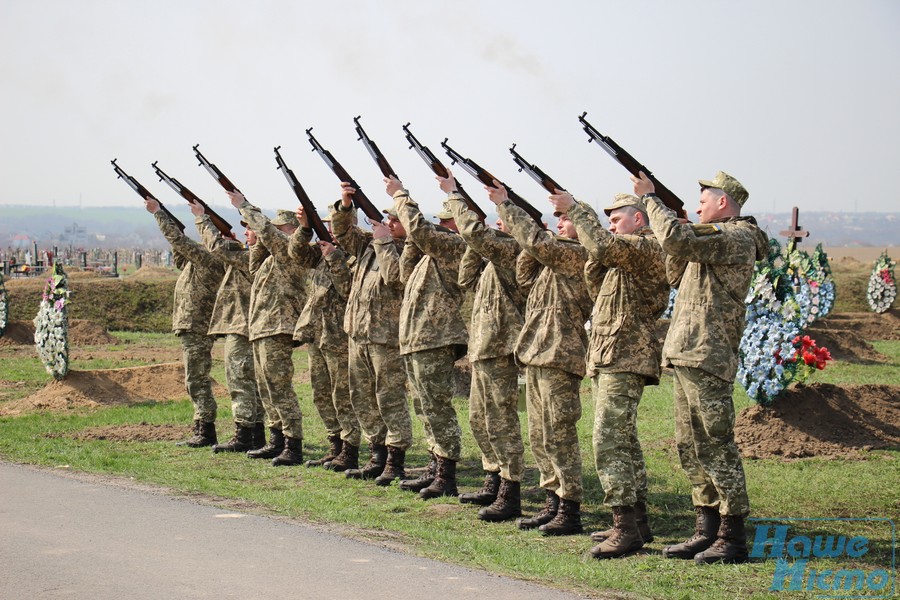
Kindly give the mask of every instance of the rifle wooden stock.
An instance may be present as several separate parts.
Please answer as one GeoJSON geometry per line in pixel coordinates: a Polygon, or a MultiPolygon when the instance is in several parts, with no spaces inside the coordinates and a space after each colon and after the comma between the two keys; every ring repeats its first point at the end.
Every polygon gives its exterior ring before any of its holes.
{"type": "Polygon", "coordinates": [[[170,177],[158,167],[156,160],[151,165],[156,173],[160,180],[166,183],[189,203],[196,203],[202,206],[213,224],[224,237],[234,238],[234,234],[232,230],[232,226],[226,221],[211,207],[204,201],[174,178],[170,177]]]}
{"type": "Polygon", "coordinates": [[[185,225],[170,212],[161,201],[160,201],[152,194],[140,183],[133,177],[127,174],[122,168],[117,165],[116,159],[110,160],[118,177],[122,179],[143,199],[152,198],[158,202],[160,208],[175,224],[182,233],[185,229],[185,225]]]}
{"type": "Polygon", "coordinates": [[[525,160],[519,153],[515,151],[516,144],[513,144],[509,150],[513,157],[514,162],[518,165],[520,172],[524,171],[530,176],[547,191],[551,194],[555,194],[559,191],[567,191],[536,165],[525,160]]]}
{"type": "Polygon", "coordinates": [[[382,213],[363,192],[361,188],[350,175],[328,150],[325,149],[311,133],[312,127],[305,130],[314,151],[317,152],[326,164],[338,178],[342,182],[350,183],[356,190],[353,196],[353,201],[356,207],[361,210],[372,221],[381,222],[384,218],[382,213]]]}
{"type": "Polygon", "coordinates": [[[393,177],[400,180],[396,173],[390,165],[383,154],[373,140],[367,135],[359,121],[360,115],[353,119],[356,127],[356,131],[358,136],[358,140],[362,142],[378,166],[384,177],[393,177]]]}
{"type": "Polygon", "coordinates": [[[301,204],[303,208],[304,213],[311,228],[319,239],[333,244],[334,240],[321,219],[311,199],[296,177],[292,170],[288,168],[279,151],[281,146],[274,148],[276,159],[277,169],[281,170],[301,204]]]}
{"type": "Polygon", "coordinates": [[[234,193],[241,193],[239,189],[213,164],[205,158],[198,148],[200,144],[196,144],[193,148],[195,155],[199,161],[199,165],[204,167],[218,182],[225,190],[234,193]]]}
{"type": "Polygon", "coordinates": [[[683,201],[656,178],[651,171],[638,161],[611,138],[602,134],[585,119],[587,113],[585,112],[578,118],[584,130],[589,136],[589,141],[595,142],[635,177],[639,177],[639,173],[643,172],[654,185],[656,194],[666,206],[676,212],[677,216],[687,217],[683,201]]]}

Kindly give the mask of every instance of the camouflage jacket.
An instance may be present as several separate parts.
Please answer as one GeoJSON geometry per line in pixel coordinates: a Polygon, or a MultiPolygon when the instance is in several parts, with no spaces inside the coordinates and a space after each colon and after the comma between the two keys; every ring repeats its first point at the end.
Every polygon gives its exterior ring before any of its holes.
{"type": "Polygon", "coordinates": [[[249,252],[245,246],[235,240],[224,238],[206,214],[197,219],[197,226],[202,240],[208,251],[222,261],[225,267],[224,276],[217,292],[209,328],[209,335],[239,334],[245,337],[249,336],[248,320],[252,279],[249,269],[249,252]]]}
{"type": "Polygon", "coordinates": [[[603,269],[593,269],[586,264],[585,276],[588,287],[595,299],[591,320],[590,342],[587,360],[588,374],[627,372],[645,376],[648,384],[658,384],[660,373],[661,348],[655,332],[656,322],[668,304],[669,286],[666,277],[665,256],[650,227],[644,227],[630,235],[615,235],[601,224],[595,212],[587,205],[577,203],[569,212],[569,216],[576,228],[580,242],[588,250],[589,262],[597,262],[603,269]]]}
{"type": "Polygon", "coordinates": [[[290,255],[301,266],[312,270],[307,293],[307,300],[298,320],[294,332],[294,340],[302,344],[312,344],[325,350],[347,353],[348,340],[344,328],[345,308],[351,285],[351,274],[347,263],[349,256],[339,247],[325,258],[319,245],[311,243],[312,229],[300,227],[290,238],[290,255]]]}
{"type": "Polygon", "coordinates": [[[281,334],[292,335],[306,298],[305,285],[307,270],[298,265],[289,254],[289,236],[277,229],[259,209],[245,201],[240,208],[241,217],[257,235],[257,242],[250,250],[250,270],[253,275],[253,282],[251,290],[249,316],[249,337],[251,341],[281,334]]]}
{"type": "Polygon", "coordinates": [[[556,236],[540,227],[520,208],[508,201],[498,206],[498,212],[512,235],[523,248],[515,266],[518,285],[528,290],[524,319],[525,323],[516,345],[516,356],[519,362],[527,365],[559,369],[581,377],[585,375],[585,359],[587,348],[587,333],[584,327],[590,316],[591,304],[582,274],[587,260],[587,250],[576,241],[556,236]]]}
{"type": "Polygon", "coordinates": [[[344,330],[355,342],[361,344],[372,343],[395,347],[399,345],[398,337],[400,308],[403,292],[403,285],[400,274],[400,255],[404,242],[387,238],[375,240],[370,232],[364,231],[353,224],[351,215],[354,208],[344,209],[338,201],[332,216],[332,231],[342,248],[356,260],[344,318],[344,330]]]}
{"type": "Polygon", "coordinates": [[[459,356],[463,354],[467,339],[466,327],[460,312],[463,296],[462,291],[457,283],[459,264],[467,245],[457,233],[448,231],[438,231],[434,225],[426,221],[416,203],[409,196],[407,190],[400,190],[394,195],[395,207],[399,219],[406,230],[408,238],[422,254],[406,281],[400,315],[400,349],[403,354],[449,346],[457,346],[459,356]]]}
{"type": "Polygon", "coordinates": [[[179,265],[182,270],[175,284],[172,329],[175,333],[188,332],[207,334],[216,298],[216,293],[224,273],[223,261],[214,256],[201,245],[188,237],[167,217],[163,211],[159,209],[154,215],[163,234],[172,246],[174,252],[182,258],[179,265]]]}
{"type": "Polygon", "coordinates": [[[755,262],[767,256],[767,237],[752,217],[732,217],[716,223],[698,224],[681,224],[657,197],[647,198],[648,212],[653,230],[667,256],[667,272],[670,284],[679,288],[668,333],[663,349],[663,364],[699,368],[726,381],[733,381],[736,374],[738,348],[745,324],[745,301],[753,274],[755,262]]]}
{"type": "Polygon", "coordinates": [[[516,261],[521,249],[513,237],[488,227],[478,219],[476,214],[468,210],[461,196],[451,193],[448,202],[448,206],[453,215],[461,236],[468,246],[459,266],[458,284],[464,289],[475,287],[469,331],[468,355],[470,362],[514,354],[516,341],[524,323],[525,297],[515,280],[516,261]]]}

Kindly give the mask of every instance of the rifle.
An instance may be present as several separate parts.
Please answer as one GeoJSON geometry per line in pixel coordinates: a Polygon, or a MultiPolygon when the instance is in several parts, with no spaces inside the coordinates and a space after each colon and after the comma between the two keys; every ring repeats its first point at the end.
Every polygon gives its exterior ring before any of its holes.
{"type": "Polygon", "coordinates": [[[199,161],[199,165],[204,167],[218,182],[225,190],[234,193],[240,193],[240,191],[216,166],[208,161],[198,149],[199,144],[192,147],[199,161]]]}
{"type": "Polygon", "coordinates": [[[519,166],[519,172],[524,171],[546,190],[551,194],[555,194],[559,191],[567,191],[535,164],[530,163],[523,158],[519,153],[515,151],[516,144],[513,144],[509,150],[513,157],[514,162],[519,166]]]}
{"type": "Polygon", "coordinates": [[[281,170],[301,204],[310,226],[320,240],[333,244],[334,240],[318,214],[312,201],[292,171],[286,164],[279,152],[281,145],[274,148],[276,158],[277,168],[281,170]]]}
{"type": "Polygon", "coordinates": [[[359,135],[358,140],[362,141],[367,150],[377,164],[384,177],[393,177],[399,180],[397,175],[373,140],[367,135],[359,121],[360,116],[353,118],[356,128],[356,133],[359,135]]]}
{"type": "Polygon", "coordinates": [[[687,217],[683,201],[672,192],[654,176],[652,172],[639,162],[611,138],[602,134],[585,119],[587,113],[585,112],[578,118],[584,130],[589,136],[589,142],[594,141],[635,177],[639,177],[641,171],[654,183],[655,193],[667,207],[675,211],[678,216],[687,217]]]}
{"type": "Polygon", "coordinates": [[[129,175],[120,167],[116,163],[116,159],[112,159],[111,162],[118,177],[122,179],[143,199],[152,198],[157,201],[161,210],[173,221],[180,231],[184,232],[185,225],[170,212],[161,202],[133,177],[129,175]]]}
{"type": "Polygon", "coordinates": [[[485,170],[472,160],[464,157],[450,147],[447,143],[447,137],[441,144],[451,159],[451,164],[459,163],[462,168],[485,185],[493,188],[495,178],[506,190],[509,198],[514,204],[526,212],[542,229],[547,229],[543,222],[543,216],[541,212],[517,194],[507,185],[485,170]]]}
{"type": "Polygon", "coordinates": [[[230,238],[235,238],[231,225],[220,216],[210,206],[197,196],[190,190],[184,186],[176,179],[170,177],[157,166],[158,161],[155,161],[151,164],[160,180],[166,183],[189,203],[196,203],[202,206],[213,224],[219,231],[223,237],[230,238]]]}
{"type": "MultiPolygon", "coordinates": [[[[411,132],[409,129],[410,122],[401,127],[405,133],[406,138],[410,144],[410,148],[415,150],[437,176],[447,178],[450,174],[446,168],[434,154],[425,146],[420,143],[411,132]]],[[[477,214],[479,219],[484,222],[488,216],[484,212],[463,188],[454,176],[454,180],[457,189],[457,193],[463,197],[469,210],[477,214]]]]}
{"type": "Polygon", "coordinates": [[[308,128],[306,133],[314,151],[318,153],[341,182],[350,183],[356,190],[353,196],[353,200],[356,207],[362,210],[367,217],[372,221],[381,222],[384,218],[382,214],[366,195],[362,192],[361,188],[343,167],[333,156],[328,150],[324,149],[312,134],[312,128],[308,128]]]}

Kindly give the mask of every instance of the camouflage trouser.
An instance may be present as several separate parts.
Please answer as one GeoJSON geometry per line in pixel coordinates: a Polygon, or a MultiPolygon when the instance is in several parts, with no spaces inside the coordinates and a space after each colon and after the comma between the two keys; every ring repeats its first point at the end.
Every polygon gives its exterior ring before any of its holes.
{"type": "Polygon", "coordinates": [[[645,376],[625,372],[595,375],[592,379],[592,388],[595,410],[593,433],[593,444],[595,463],[599,479],[605,492],[604,504],[608,506],[632,506],[638,501],[647,502],[647,477],[644,459],[637,433],[636,419],[638,406],[645,384],[645,376]]]}
{"type": "Polygon", "coordinates": [[[340,435],[341,439],[356,447],[360,445],[360,431],[358,421],[350,401],[348,373],[348,356],[347,351],[325,350],[310,343],[308,347],[309,365],[313,402],[325,426],[328,436],[340,435]]]}
{"type": "Polygon", "coordinates": [[[422,418],[427,430],[431,432],[434,441],[430,445],[429,450],[438,456],[455,461],[459,461],[461,450],[461,431],[452,402],[454,379],[453,369],[455,350],[452,345],[439,348],[414,352],[406,355],[407,374],[415,394],[421,403],[422,418]]]}
{"type": "Polygon", "coordinates": [[[518,413],[518,368],[512,355],[472,362],[472,381],[469,402],[469,423],[474,437],[482,453],[482,466],[485,471],[499,472],[502,478],[513,481],[521,481],[524,469],[524,450],[518,413]]]}
{"type": "Polygon", "coordinates": [[[526,370],[526,398],[530,444],[540,473],[540,487],[554,491],[561,498],[580,503],[583,497],[582,464],[577,432],[577,423],[581,416],[581,405],[579,394],[581,377],[558,369],[527,365],[526,370]]]}
{"type": "Polygon", "coordinates": [[[386,444],[406,450],[412,442],[412,426],[406,394],[406,374],[399,348],[376,344],[359,344],[350,339],[349,344],[349,367],[350,401],[359,423],[362,434],[369,444],[386,444]]]}
{"type": "Polygon", "coordinates": [[[268,427],[282,430],[284,436],[294,439],[302,439],[302,415],[292,381],[294,370],[292,361],[293,345],[292,336],[287,334],[277,334],[252,341],[256,379],[263,406],[266,414],[268,427]]]}
{"type": "Polygon", "coordinates": [[[721,515],[745,515],[749,513],[749,502],[742,462],[734,437],[735,414],[732,396],[734,385],[698,368],[675,366],[674,395],[676,442],[681,464],[692,485],[692,501],[695,506],[717,507],[721,515]]]}
{"type": "Polygon", "coordinates": [[[246,336],[238,334],[226,334],[224,344],[225,375],[232,402],[232,412],[235,423],[245,427],[251,427],[255,424],[263,422],[265,417],[264,411],[257,387],[254,366],[253,347],[246,336]]]}
{"type": "Polygon", "coordinates": [[[185,387],[194,407],[194,414],[193,419],[205,422],[214,422],[216,418],[217,406],[212,390],[212,381],[210,377],[210,372],[212,364],[212,350],[215,340],[214,336],[187,331],[178,334],[182,344],[183,352],[183,362],[185,374],[185,387]]]}

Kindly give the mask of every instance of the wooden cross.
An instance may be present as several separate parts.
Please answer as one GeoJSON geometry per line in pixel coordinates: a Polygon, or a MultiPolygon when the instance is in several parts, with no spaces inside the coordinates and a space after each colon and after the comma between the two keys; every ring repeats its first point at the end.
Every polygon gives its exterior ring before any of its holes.
{"type": "Polygon", "coordinates": [[[785,230],[778,233],[790,239],[788,246],[788,252],[792,252],[796,248],[796,244],[800,242],[804,238],[809,236],[809,231],[802,230],[798,222],[799,210],[795,205],[792,210],[791,229],[785,230]]]}

